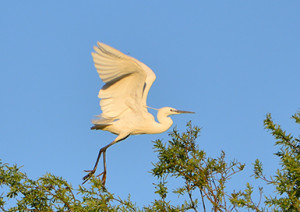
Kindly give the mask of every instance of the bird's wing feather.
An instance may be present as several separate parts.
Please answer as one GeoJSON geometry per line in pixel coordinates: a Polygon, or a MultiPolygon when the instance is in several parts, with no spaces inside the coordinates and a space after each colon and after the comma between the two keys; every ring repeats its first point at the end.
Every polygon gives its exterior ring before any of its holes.
{"type": "Polygon", "coordinates": [[[156,76],[154,72],[146,65],[143,63],[132,57],[130,57],[134,60],[141,66],[146,73],[147,77],[146,75],[146,80],[144,85],[143,94],[143,102],[144,106],[147,106],[147,97],[150,89],[152,85],[156,78],[156,76]]]}
{"type": "Polygon", "coordinates": [[[99,92],[100,104],[102,111],[102,117],[112,119],[119,119],[127,110],[141,111],[145,111],[144,102],[144,98],[146,98],[151,85],[154,80],[148,80],[149,88],[145,85],[150,71],[145,70],[145,65],[153,73],[147,66],[135,59],[122,53],[119,51],[105,44],[98,42],[98,46],[94,48],[96,52],[92,53],[96,69],[101,79],[106,83],[99,92]],[[146,96],[144,94],[146,90],[146,96]]]}

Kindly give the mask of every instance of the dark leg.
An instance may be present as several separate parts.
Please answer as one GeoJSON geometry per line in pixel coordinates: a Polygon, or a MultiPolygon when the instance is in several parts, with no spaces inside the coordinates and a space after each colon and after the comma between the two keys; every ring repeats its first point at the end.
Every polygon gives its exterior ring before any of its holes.
{"type": "MultiPolygon", "coordinates": [[[[89,173],[87,175],[83,177],[84,182],[81,184],[83,184],[89,180],[94,174],[96,171],[98,163],[102,153],[103,153],[104,156],[106,151],[106,149],[110,146],[108,145],[100,149],[99,153],[98,154],[96,162],[94,166],[93,170],[86,170],[84,171],[89,173]]],[[[101,174],[102,174],[107,171],[106,170],[105,168],[107,167],[104,167],[104,172],[103,172],[99,175],[97,176],[101,176],[101,174]]],[[[105,161],[105,159],[103,156],[103,161],[105,161]]]]}
{"type": "Polygon", "coordinates": [[[104,186],[105,185],[106,179],[106,151],[104,151],[103,154],[103,161],[104,171],[99,175],[97,176],[101,176],[103,174],[102,178],[102,182],[104,186]]]}
{"type": "Polygon", "coordinates": [[[89,173],[87,175],[83,177],[84,182],[81,184],[83,184],[89,180],[94,174],[96,171],[98,163],[100,159],[102,152],[103,154],[103,161],[104,171],[98,175],[96,176],[98,177],[102,175],[102,181],[103,185],[105,185],[106,177],[106,152],[107,148],[120,141],[125,139],[130,135],[126,134],[125,136],[121,135],[120,135],[112,142],[106,146],[100,149],[99,153],[98,154],[96,162],[94,166],[93,170],[86,170],[84,171],[89,173]]]}

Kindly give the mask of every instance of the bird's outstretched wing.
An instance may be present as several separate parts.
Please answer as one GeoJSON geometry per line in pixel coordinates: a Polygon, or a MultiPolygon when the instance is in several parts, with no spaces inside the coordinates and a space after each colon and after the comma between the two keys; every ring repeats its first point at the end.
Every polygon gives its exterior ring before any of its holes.
{"type": "Polygon", "coordinates": [[[129,110],[140,111],[145,110],[147,95],[152,84],[155,79],[155,75],[149,67],[134,58],[130,57],[111,47],[105,44],[98,42],[98,46],[93,47],[96,50],[92,54],[96,69],[100,77],[105,84],[99,92],[100,104],[103,113],[100,115],[106,119],[117,119],[121,117],[129,110]]]}
{"type": "Polygon", "coordinates": [[[139,64],[143,69],[146,73],[146,80],[144,85],[143,94],[143,105],[146,106],[147,106],[147,97],[150,89],[152,85],[156,78],[156,76],[152,70],[146,65],[143,63],[132,57],[131,58],[139,64]]]}

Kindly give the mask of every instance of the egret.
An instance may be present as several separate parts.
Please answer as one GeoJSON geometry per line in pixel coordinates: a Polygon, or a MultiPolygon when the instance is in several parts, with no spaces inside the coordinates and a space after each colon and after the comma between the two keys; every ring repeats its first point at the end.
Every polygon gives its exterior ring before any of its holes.
{"type": "Polygon", "coordinates": [[[161,133],[169,129],[173,123],[172,119],[168,116],[172,115],[186,113],[194,113],[192,112],[179,110],[169,107],[165,107],[158,109],[157,118],[158,122],[156,122],[152,114],[148,112],[148,107],[146,103],[149,90],[156,77],[153,71],[147,66],[138,60],[115,49],[103,43],[98,42],[94,48],[95,52],[92,52],[93,60],[98,73],[101,79],[105,84],[100,90],[98,96],[100,99],[100,106],[103,114],[98,115],[98,119],[92,120],[93,125],[90,129],[108,131],[118,136],[113,141],[99,150],[96,162],[92,170],[84,170],[89,173],[83,177],[84,183],[90,179],[95,173],[101,154],[103,154],[103,161],[104,171],[97,176],[102,176],[102,182],[105,186],[106,174],[106,150],[112,145],[125,139],[130,135],[143,134],[154,134],[161,133]]]}

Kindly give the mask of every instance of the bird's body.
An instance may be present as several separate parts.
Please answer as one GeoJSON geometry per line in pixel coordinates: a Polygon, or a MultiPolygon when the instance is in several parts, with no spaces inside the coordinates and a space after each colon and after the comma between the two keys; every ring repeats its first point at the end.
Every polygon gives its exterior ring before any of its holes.
{"type": "Polygon", "coordinates": [[[170,111],[172,108],[166,107],[159,110],[157,115],[158,121],[157,123],[152,114],[142,111],[137,112],[139,113],[129,111],[122,119],[108,122],[106,119],[93,120],[94,125],[91,129],[98,129],[108,131],[118,135],[121,134],[127,134],[131,135],[142,134],[154,134],[161,133],[165,131],[171,127],[173,123],[172,118],[165,116],[166,111],[170,111]]]}
{"type": "Polygon", "coordinates": [[[126,138],[130,135],[143,134],[151,134],[162,133],[171,127],[173,122],[169,115],[184,113],[192,113],[187,111],[181,111],[168,107],[158,109],[157,118],[158,122],[156,122],[152,114],[148,112],[146,101],[149,90],[156,77],[152,70],[146,65],[134,58],[124,54],[117,50],[105,44],[98,42],[98,46],[93,48],[97,51],[92,53],[95,66],[100,77],[105,84],[99,92],[98,96],[100,99],[100,105],[102,112],[98,119],[91,121],[94,125],[91,129],[108,131],[114,134],[118,135],[116,139],[106,146],[100,149],[94,169],[89,171],[89,174],[84,177],[85,182],[93,175],[96,170],[100,156],[103,152],[103,157],[104,171],[99,175],[103,174],[103,183],[105,183],[106,175],[106,163],[105,159],[106,149],[112,145],[126,138]]]}

